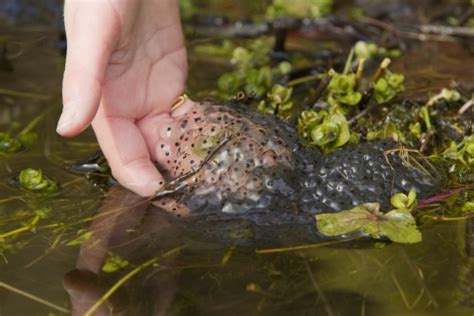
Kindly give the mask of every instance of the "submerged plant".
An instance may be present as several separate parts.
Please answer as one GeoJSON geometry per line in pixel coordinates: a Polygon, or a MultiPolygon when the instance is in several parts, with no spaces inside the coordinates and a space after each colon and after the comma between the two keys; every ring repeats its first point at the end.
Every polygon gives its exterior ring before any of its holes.
{"type": "Polygon", "coordinates": [[[113,254],[109,254],[106,259],[102,266],[102,271],[108,273],[115,272],[124,268],[128,266],[129,262],[123,258],[117,255],[113,254]]]}
{"type": "Polygon", "coordinates": [[[396,194],[392,197],[391,202],[394,208],[386,213],[380,212],[380,203],[365,203],[349,210],[345,210],[337,213],[320,214],[316,215],[317,227],[320,232],[327,236],[340,236],[359,233],[364,235],[368,235],[375,239],[387,238],[394,242],[405,243],[416,243],[422,240],[421,234],[417,227],[415,219],[411,212],[416,204],[416,194],[413,190],[407,195],[400,193],[396,194]]]}
{"type": "Polygon", "coordinates": [[[19,175],[19,184],[22,189],[33,192],[44,193],[50,193],[58,191],[58,186],[56,182],[50,179],[44,175],[42,169],[36,169],[28,168],[21,171],[19,175]]]}

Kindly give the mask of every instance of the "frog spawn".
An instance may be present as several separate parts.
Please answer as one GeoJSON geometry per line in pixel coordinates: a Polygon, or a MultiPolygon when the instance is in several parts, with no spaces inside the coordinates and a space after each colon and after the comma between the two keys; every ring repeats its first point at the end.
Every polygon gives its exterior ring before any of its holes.
{"type": "Polygon", "coordinates": [[[208,103],[200,103],[168,125],[162,126],[157,132],[164,133],[164,141],[155,148],[158,162],[165,160],[165,166],[169,179],[189,175],[181,181],[183,187],[171,194],[157,200],[155,204],[165,210],[182,216],[193,215],[217,216],[218,214],[250,219],[260,225],[312,222],[314,213],[333,212],[350,208],[358,204],[377,201],[384,206],[389,205],[390,195],[402,191],[406,192],[414,187],[419,197],[423,198],[435,193],[439,184],[430,177],[403,164],[399,157],[391,157],[388,165],[384,152],[399,145],[393,142],[378,141],[347,147],[323,157],[318,150],[300,145],[292,128],[272,116],[258,114],[242,104],[219,105],[208,103]]]}
{"type": "Polygon", "coordinates": [[[277,193],[283,192],[287,195],[295,193],[291,185],[286,184],[282,178],[277,179],[277,170],[286,169],[296,169],[296,165],[292,162],[293,151],[285,141],[277,135],[270,135],[258,124],[235,109],[225,106],[211,105],[207,103],[195,104],[193,109],[169,124],[161,127],[158,131],[163,140],[156,148],[156,160],[163,161],[169,179],[185,176],[197,170],[183,181],[186,187],[172,196],[174,202],[159,200],[154,204],[163,209],[184,215],[190,213],[208,213],[218,211],[228,214],[241,214],[253,210],[267,209],[273,205],[277,193]]]}

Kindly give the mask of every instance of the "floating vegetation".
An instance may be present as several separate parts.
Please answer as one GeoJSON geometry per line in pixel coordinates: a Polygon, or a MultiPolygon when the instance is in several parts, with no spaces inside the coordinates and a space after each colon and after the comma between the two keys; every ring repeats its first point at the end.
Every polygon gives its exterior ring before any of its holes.
{"type": "Polygon", "coordinates": [[[10,154],[19,151],[22,147],[22,142],[17,139],[12,137],[10,133],[7,133],[4,132],[0,133],[0,155],[5,154],[10,154]]]}
{"type": "Polygon", "coordinates": [[[342,236],[359,233],[370,236],[375,239],[380,239],[387,238],[393,242],[404,243],[416,243],[422,240],[421,234],[417,227],[415,219],[411,213],[416,201],[416,194],[413,190],[407,195],[400,193],[396,194],[392,197],[391,202],[394,208],[386,213],[380,212],[380,203],[367,203],[357,206],[352,209],[330,214],[320,214],[316,215],[317,227],[320,232],[327,236],[342,236]]]}
{"type": "Polygon", "coordinates": [[[58,191],[58,186],[56,182],[50,179],[44,175],[42,169],[36,169],[28,168],[21,171],[18,178],[20,187],[25,190],[38,193],[52,193],[58,191]]]}

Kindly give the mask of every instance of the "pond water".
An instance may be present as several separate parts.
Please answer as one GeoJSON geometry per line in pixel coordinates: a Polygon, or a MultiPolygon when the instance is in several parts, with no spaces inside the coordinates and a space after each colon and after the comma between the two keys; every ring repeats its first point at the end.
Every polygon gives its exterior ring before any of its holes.
{"type": "MultiPolygon", "coordinates": [[[[42,1],[40,5],[33,1],[6,1],[0,8],[0,130],[18,134],[29,124],[39,138],[20,152],[0,157],[0,315],[82,315],[119,281],[124,283],[107,302],[97,307],[95,315],[384,315],[474,315],[474,218],[468,216],[454,220],[433,222],[422,226],[423,242],[411,245],[373,242],[367,239],[308,244],[298,234],[307,232],[289,227],[262,232],[272,236],[272,242],[254,242],[253,238],[261,229],[248,222],[200,223],[168,216],[126,190],[116,187],[105,193],[98,178],[91,179],[68,170],[65,165],[82,159],[99,149],[91,129],[75,139],[63,139],[54,132],[61,105],[61,79],[64,60],[64,46],[58,1],[42,1]],[[39,168],[60,184],[59,192],[46,197],[18,189],[16,177],[24,168],[39,168]]],[[[217,75],[226,69],[220,60],[202,60],[190,50],[190,92],[199,95],[198,91],[214,88],[217,75]]],[[[205,5],[217,16],[223,11],[230,12],[234,18],[263,8],[264,4],[242,5],[235,1],[213,1],[205,5]]],[[[420,57],[432,73],[441,72],[438,60],[473,58],[464,50],[460,54],[454,46],[449,57],[420,57]]],[[[451,75],[424,77],[423,91],[440,89],[460,72],[458,65],[451,75]]],[[[189,32],[189,47],[214,40],[211,35],[199,36],[189,32]]],[[[294,37],[288,45],[310,49],[313,40],[294,37]]],[[[459,80],[472,83],[472,67],[459,75],[459,80]]],[[[417,75],[410,63],[396,66],[417,75]]],[[[188,27],[203,21],[186,22],[188,27]]]]}

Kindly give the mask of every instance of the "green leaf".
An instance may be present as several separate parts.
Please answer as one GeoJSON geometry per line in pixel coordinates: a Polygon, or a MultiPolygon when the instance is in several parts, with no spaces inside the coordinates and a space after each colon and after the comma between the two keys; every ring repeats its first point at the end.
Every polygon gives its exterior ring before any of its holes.
{"type": "Polygon", "coordinates": [[[391,201],[392,206],[398,209],[405,210],[409,209],[413,207],[416,201],[416,193],[414,190],[410,190],[409,194],[407,195],[403,193],[398,193],[392,196],[391,201]]]}
{"type": "Polygon", "coordinates": [[[346,104],[352,106],[356,105],[360,102],[362,98],[362,94],[358,92],[353,92],[345,95],[337,96],[337,101],[338,99],[341,103],[346,104]]]}
{"type": "Polygon", "coordinates": [[[28,168],[21,171],[19,177],[19,183],[21,188],[32,192],[49,193],[57,191],[58,187],[55,182],[44,175],[42,169],[36,169],[28,168]]]}
{"type": "Polygon", "coordinates": [[[359,41],[355,44],[354,49],[355,53],[358,58],[361,58],[368,59],[376,55],[377,53],[377,49],[378,49],[376,44],[362,41],[359,41]]]}
{"type": "Polygon", "coordinates": [[[102,271],[108,273],[114,272],[124,268],[128,266],[129,262],[117,255],[112,255],[111,253],[106,259],[102,267],[102,271]]]}
{"type": "Polygon", "coordinates": [[[337,213],[323,214],[316,215],[317,227],[320,232],[327,236],[337,236],[358,233],[369,235],[373,238],[378,239],[385,237],[395,242],[404,243],[413,243],[420,242],[422,238],[420,233],[417,228],[415,220],[410,212],[406,210],[396,209],[384,214],[380,212],[380,203],[366,203],[352,209],[343,211],[337,213]]]}
{"type": "Polygon", "coordinates": [[[0,135],[0,155],[5,154],[9,154],[14,153],[21,149],[22,147],[22,143],[18,140],[12,137],[10,133],[1,132],[0,135]]]}

